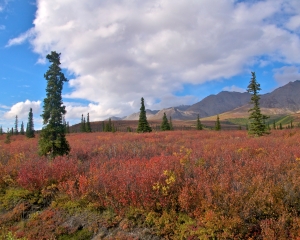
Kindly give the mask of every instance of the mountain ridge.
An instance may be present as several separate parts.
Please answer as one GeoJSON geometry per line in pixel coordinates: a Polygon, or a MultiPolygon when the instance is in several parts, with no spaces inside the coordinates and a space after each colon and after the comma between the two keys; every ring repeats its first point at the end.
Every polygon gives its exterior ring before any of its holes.
{"type": "MultiPolygon", "coordinates": [[[[242,93],[236,92],[221,91],[217,94],[213,94],[206,97],[200,101],[190,106],[180,107],[182,106],[165,108],[160,110],[146,110],[146,115],[149,120],[155,120],[162,119],[163,114],[166,113],[167,117],[172,117],[173,120],[192,120],[196,119],[198,114],[202,118],[208,117],[236,110],[236,112],[240,111],[244,113],[246,110],[251,108],[250,100],[251,94],[247,92],[242,93]]],[[[267,114],[288,114],[300,112],[300,80],[295,80],[275,89],[272,92],[260,95],[260,106],[267,114]]],[[[124,120],[138,120],[139,112],[127,116],[124,120]]]]}

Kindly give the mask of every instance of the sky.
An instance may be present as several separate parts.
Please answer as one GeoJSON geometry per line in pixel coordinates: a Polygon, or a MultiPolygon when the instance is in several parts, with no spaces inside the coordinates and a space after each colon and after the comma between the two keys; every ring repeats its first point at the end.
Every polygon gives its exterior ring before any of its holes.
{"type": "Polygon", "coordinates": [[[264,94],[300,78],[300,0],[133,0],[0,0],[0,125],[5,130],[14,126],[15,118],[27,125],[29,109],[33,108],[35,129],[42,129],[43,101],[46,95],[45,89],[47,84],[44,75],[49,67],[46,57],[52,50],[61,53],[61,67],[68,80],[63,89],[63,101],[67,111],[66,119],[70,124],[79,123],[82,115],[90,114],[90,121],[103,120],[113,116],[123,117],[140,110],[140,97],[144,97],[147,109],[157,110],[168,107],[193,104],[212,94],[216,94],[222,91],[246,92],[251,76],[251,71],[255,72],[264,94]]]}

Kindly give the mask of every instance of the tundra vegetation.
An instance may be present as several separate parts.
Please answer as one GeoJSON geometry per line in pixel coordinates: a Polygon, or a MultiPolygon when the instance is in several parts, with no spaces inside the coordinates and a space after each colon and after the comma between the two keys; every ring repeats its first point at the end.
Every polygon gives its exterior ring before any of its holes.
{"type": "Polygon", "coordinates": [[[168,239],[296,239],[300,237],[300,189],[299,185],[300,173],[300,128],[280,130],[272,130],[272,134],[256,138],[249,137],[246,131],[168,131],[143,134],[132,132],[71,133],[66,136],[71,148],[69,155],[59,156],[51,160],[46,156],[38,156],[38,138],[28,138],[23,135],[10,135],[10,144],[4,144],[6,134],[0,135],[0,238],[9,239],[88,239],[101,235],[103,239],[129,239],[142,229],[144,235],[139,238],[144,239],[150,235],[168,239]]]}

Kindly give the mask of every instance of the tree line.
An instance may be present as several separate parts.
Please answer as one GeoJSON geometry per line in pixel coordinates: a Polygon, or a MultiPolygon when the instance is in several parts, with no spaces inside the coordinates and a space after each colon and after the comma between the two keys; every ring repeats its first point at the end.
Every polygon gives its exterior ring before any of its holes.
{"type": "MultiPolygon", "coordinates": [[[[46,98],[44,99],[43,112],[42,117],[44,126],[40,132],[39,145],[39,154],[43,156],[48,156],[49,158],[53,158],[58,155],[68,154],[70,151],[70,147],[65,135],[70,132],[69,123],[65,121],[64,115],[66,114],[65,106],[63,105],[62,96],[63,83],[68,81],[65,77],[60,67],[60,53],[52,52],[46,56],[51,64],[48,71],[44,75],[47,82],[46,93],[46,98]]],[[[250,124],[247,128],[249,135],[258,136],[262,136],[270,133],[270,127],[266,123],[266,121],[269,117],[261,113],[259,103],[260,97],[258,93],[261,89],[259,83],[257,82],[255,72],[251,72],[252,77],[246,91],[252,94],[251,99],[251,103],[253,106],[249,111],[249,120],[250,124]]],[[[31,138],[35,136],[32,108],[31,107],[28,116],[28,121],[25,132],[23,121],[19,132],[18,127],[18,115],[15,119],[15,127],[7,131],[7,137],[9,138],[12,134],[16,135],[21,134],[31,138]]],[[[152,129],[147,120],[144,99],[142,96],[141,101],[141,105],[137,129],[136,132],[141,133],[152,132],[152,129]]],[[[160,131],[169,131],[174,129],[171,117],[167,118],[166,113],[164,113],[160,127],[160,131]]],[[[92,132],[89,113],[88,113],[86,118],[82,115],[81,117],[80,132],[92,132]]],[[[106,124],[103,120],[102,130],[105,132],[115,132],[117,130],[110,118],[106,124]]],[[[214,129],[217,131],[221,130],[221,125],[219,115],[217,115],[214,129]]],[[[198,113],[196,124],[196,130],[203,130],[203,126],[200,120],[200,117],[198,113]]],[[[1,125],[0,130],[0,134],[3,134],[3,130],[1,125]]],[[[127,129],[129,132],[133,130],[129,127],[127,129]]],[[[291,121],[291,123],[291,129],[293,126],[291,121]]],[[[282,128],[281,124],[279,128],[282,128]]]]}

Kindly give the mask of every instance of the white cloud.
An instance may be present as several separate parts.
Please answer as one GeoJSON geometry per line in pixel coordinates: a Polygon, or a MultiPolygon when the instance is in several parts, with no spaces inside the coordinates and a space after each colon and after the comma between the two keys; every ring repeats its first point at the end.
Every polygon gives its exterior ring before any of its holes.
{"type": "Polygon", "coordinates": [[[85,99],[94,103],[84,107],[66,106],[70,117],[80,116],[83,110],[94,111],[96,118],[101,118],[109,114],[123,116],[139,109],[140,98],[144,97],[150,108],[174,106],[180,100],[187,104],[194,103],[192,97],[176,97],[174,93],[182,90],[184,84],[198,84],[218,79],[227,79],[240,73],[253,64],[268,64],[261,61],[260,56],[264,56],[269,62],[276,61],[292,64],[300,64],[300,36],[285,29],[298,27],[293,17],[300,14],[299,0],[275,0],[238,2],[230,0],[200,0],[196,1],[176,0],[139,0],[135,1],[121,0],[89,0],[88,2],[79,0],[37,0],[37,10],[34,28],[16,38],[9,41],[8,46],[21,43],[29,39],[35,51],[41,56],[40,62],[52,49],[62,53],[61,64],[76,76],[69,83],[73,90],[65,96],[71,99],[85,99]]]}
{"type": "Polygon", "coordinates": [[[30,110],[30,108],[32,108],[33,114],[38,114],[40,113],[40,109],[41,101],[33,101],[27,100],[24,102],[19,102],[13,105],[10,109],[10,110],[5,113],[4,116],[5,119],[14,119],[16,115],[17,115],[19,119],[26,119],[28,118],[28,114],[30,110]]]}
{"type": "Polygon", "coordinates": [[[5,25],[0,25],[0,30],[5,30],[6,26],[5,28],[5,25]]]}
{"type": "Polygon", "coordinates": [[[10,109],[10,107],[5,105],[0,104],[0,108],[5,109],[10,109]]]}
{"type": "Polygon", "coordinates": [[[23,43],[28,40],[34,36],[34,29],[29,29],[29,30],[17,37],[9,40],[6,46],[6,47],[10,47],[14,45],[19,45],[23,43]]]}
{"type": "Polygon", "coordinates": [[[280,86],[284,85],[292,81],[292,82],[296,80],[300,80],[300,68],[295,66],[284,66],[286,67],[279,68],[274,70],[275,74],[274,75],[275,80],[277,81],[280,86]]]}
{"type": "Polygon", "coordinates": [[[286,24],[288,28],[289,29],[294,31],[300,28],[300,17],[299,15],[295,15],[297,16],[293,16],[292,19],[291,17],[288,23],[286,24]]]}
{"type": "Polygon", "coordinates": [[[227,86],[222,89],[223,91],[236,92],[242,92],[240,93],[246,92],[246,90],[237,86],[233,85],[231,86],[227,86]]]}

